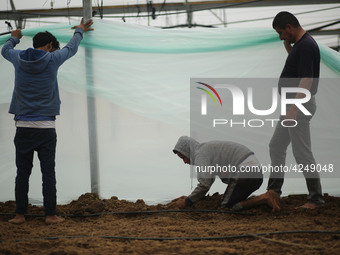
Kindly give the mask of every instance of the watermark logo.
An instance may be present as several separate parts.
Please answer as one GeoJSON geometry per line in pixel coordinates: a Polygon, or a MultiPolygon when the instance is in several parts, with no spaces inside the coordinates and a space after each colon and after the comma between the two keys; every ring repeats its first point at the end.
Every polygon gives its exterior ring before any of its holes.
{"type": "Polygon", "coordinates": [[[204,92],[200,94],[200,114],[202,117],[207,116],[214,117],[212,124],[213,128],[219,125],[231,125],[231,127],[237,125],[253,127],[261,127],[268,123],[274,128],[276,121],[281,121],[281,125],[287,127],[295,127],[298,123],[296,119],[285,118],[281,120],[274,118],[267,118],[279,109],[282,116],[287,116],[287,111],[293,104],[303,114],[306,116],[312,115],[303,104],[307,103],[311,98],[311,94],[309,90],[297,87],[282,87],[280,95],[277,87],[266,87],[266,93],[259,94],[257,83],[253,88],[248,83],[235,85],[231,82],[225,83],[220,83],[218,82],[213,85],[198,81],[194,83],[202,86],[196,88],[204,92]],[[207,95],[209,95],[216,106],[220,105],[221,109],[211,108],[212,103],[208,104],[207,95]],[[235,117],[231,119],[224,119],[227,112],[235,117]],[[262,106],[255,106],[254,102],[258,102],[261,101],[262,106]],[[249,116],[248,118],[240,119],[240,117],[245,117],[249,116]],[[222,104],[222,98],[225,103],[226,104],[222,104]],[[300,97],[295,97],[298,93],[300,97]],[[262,118],[266,116],[266,120],[262,118]]]}
{"type": "MultiPolygon", "coordinates": [[[[302,88],[282,88],[281,93],[281,115],[286,115],[286,105],[294,105],[305,115],[313,115],[302,105],[311,99],[311,94],[309,90],[302,88]],[[296,93],[304,94],[306,96],[302,98],[288,98],[287,94],[296,93]]],[[[233,101],[233,115],[245,115],[245,96],[242,90],[238,87],[234,85],[228,84],[219,84],[214,87],[201,82],[198,83],[206,86],[212,90],[218,98],[222,107],[222,102],[220,97],[215,88],[220,89],[226,89],[230,91],[232,95],[233,101]]],[[[272,104],[269,109],[261,110],[255,108],[253,101],[253,88],[247,88],[247,105],[250,112],[256,115],[261,116],[269,115],[275,112],[277,108],[278,104],[278,88],[272,88],[272,104]]],[[[202,93],[201,102],[201,115],[207,115],[207,102],[206,95],[202,93]]],[[[216,100],[210,92],[202,88],[196,87],[208,93],[216,104],[216,100]]]]}
{"type": "MultiPolygon", "coordinates": [[[[178,101],[190,104],[190,136],[201,143],[224,141],[231,141],[243,144],[254,151],[260,161],[254,170],[258,170],[260,165],[264,175],[277,172],[284,173],[287,178],[297,178],[296,173],[303,173],[302,177],[308,173],[308,178],[314,178],[314,174],[328,178],[338,178],[340,172],[335,169],[340,167],[340,157],[336,155],[339,150],[340,139],[325,139],[325,135],[314,135],[319,133],[324,134],[335,134],[340,124],[340,116],[334,106],[338,101],[340,78],[313,79],[310,87],[299,78],[282,78],[278,77],[266,78],[257,77],[245,78],[229,77],[206,78],[202,77],[190,78],[190,97],[187,101],[187,95],[182,93],[178,95],[178,101]],[[313,154],[318,156],[316,162],[296,161],[292,154],[288,153],[284,164],[271,164],[269,154],[269,147],[275,150],[277,146],[286,146],[291,145],[289,134],[300,135],[302,129],[304,135],[309,134],[309,124],[312,132],[313,148],[313,154]],[[271,142],[274,132],[282,132],[278,143],[271,142]],[[326,148],[330,149],[325,153],[326,148]]],[[[225,176],[230,173],[240,174],[240,178],[257,175],[252,173],[252,168],[245,164],[245,172],[240,173],[241,167],[234,169],[228,167],[230,162],[218,164],[214,161],[202,167],[199,161],[192,161],[197,164],[191,167],[191,175],[195,177],[215,175],[225,176]]],[[[292,150],[289,146],[287,152],[292,150]]],[[[186,87],[182,86],[182,92],[186,87]]],[[[227,68],[223,66],[218,68],[227,68]]]]}
{"type": "MultiPolygon", "coordinates": [[[[207,98],[206,94],[208,94],[213,100],[216,106],[217,104],[217,103],[214,97],[211,92],[206,89],[199,87],[196,87],[201,90],[202,90],[207,93],[201,95],[201,109],[202,115],[206,115],[207,113],[207,98]]],[[[220,96],[214,88],[214,87],[211,86],[205,83],[201,82],[197,82],[197,83],[202,85],[210,89],[217,97],[219,101],[221,106],[222,106],[222,102],[220,96]]]]}

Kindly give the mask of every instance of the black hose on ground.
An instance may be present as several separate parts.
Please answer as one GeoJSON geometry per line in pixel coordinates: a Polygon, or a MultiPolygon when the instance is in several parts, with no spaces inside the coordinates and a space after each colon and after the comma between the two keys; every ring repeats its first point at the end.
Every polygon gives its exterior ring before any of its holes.
{"type": "MultiPolygon", "coordinates": [[[[96,236],[94,235],[88,236],[84,235],[74,236],[66,236],[46,237],[30,238],[26,239],[22,239],[10,240],[17,242],[23,241],[46,240],[74,239],[79,238],[103,238],[107,239],[128,240],[138,240],[142,241],[146,240],[157,241],[174,241],[183,240],[190,241],[213,240],[225,240],[230,239],[247,238],[251,238],[264,236],[269,235],[292,234],[340,234],[340,231],[329,231],[307,230],[294,230],[292,231],[283,231],[263,233],[247,234],[236,235],[224,236],[198,237],[142,237],[120,236],[112,236],[100,235],[96,236]]],[[[0,242],[8,242],[5,240],[1,240],[0,238],[0,242]]]]}
{"type": "MultiPolygon", "coordinates": [[[[255,213],[243,212],[236,211],[214,210],[201,210],[190,209],[186,210],[167,210],[145,211],[125,211],[109,212],[105,212],[89,214],[73,215],[75,214],[61,214],[58,216],[74,218],[80,217],[96,217],[104,215],[136,215],[151,214],[172,213],[214,213],[229,214],[233,214],[244,215],[249,216],[256,215],[255,213]]],[[[44,215],[38,214],[25,214],[25,216],[30,217],[44,217],[44,215]]],[[[15,213],[0,213],[0,216],[15,216],[15,213]]]]}

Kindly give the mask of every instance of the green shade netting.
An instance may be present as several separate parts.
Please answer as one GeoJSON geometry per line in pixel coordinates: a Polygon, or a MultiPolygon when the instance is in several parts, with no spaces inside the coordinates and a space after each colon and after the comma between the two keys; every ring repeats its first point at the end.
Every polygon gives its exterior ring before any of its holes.
{"type": "MultiPolygon", "coordinates": [[[[249,30],[232,30],[226,33],[226,29],[196,29],[189,32],[186,29],[182,30],[164,30],[152,27],[148,27],[118,23],[101,21],[97,21],[93,26],[95,30],[83,40],[82,45],[84,47],[106,50],[112,50],[143,53],[168,53],[172,54],[183,53],[196,53],[220,51],[228,50],[277,41],[277,37],[271,30],[265,29],[260,30],[261,36],[256,32],[249,34],[249,30]]],[[[46,29],[55,35],[60,42],[67,43],[70,38],[70,25],[47,26],[46,29]]],[[[33,37],[36,33],[44,30],[44,28],[36,28],[25,30],[21,33],[25,36],[33,37]]],[[[9,36],[4,36],[0,41],[1,45],[9,36]]]]}
{"type": "MultiPolygon", "coordinates": [[[[94,31],[87,33],[76,56],[65,63],[61,68],[59,74],[59,83],[61,88],[78,93],[91,93],[91,95],[105,97],[136,112],[147,116],[167,119],[173,112],[175,106],[176,113],[187,112],[188,106],[185,102],[188,95],[187,85],[190,77],[278,77],[280,73],[286,54],[275,31],[271,29],[231,29],[227,28],[215,29],[196,29],[164,30],[156,28],[97,20],[94,25],[94,31]],[[94,69],[91,74],[87,73],[94,82],[93,86],[87,87],[84,72],[85,62],[90,62],[94,69]],[[85,49],[91,49],[91,57],[85,55],[85,49]],[[150,97],[145,104],[145,97],[150,97]]],[[[23,30],[22,42],[16,48],[31,47],[31,39],[37,32],[47,30],[54,34],[61,43],[67,43],[72,35],[71,25],[59,25],[23,30]]],[[[337,77],[340,72],[340,59],[339,54],[321,45],[322,59],[324,64],[329,68],[323,73],[324,77],[337,77]]],[[[6,86],[1,90],[0,102],[9,102],[12,86],[6,86]]],[[[6,69],[8,73],[12,72],[10,65],[2,59],[2,70],[6,69]]],[[[2,36],[1,44],[10,36],[2,36]]],[[[8,84],[12,84],[12,76],[8,76],[8,84]]],[[[187,118],[177,113],[175,118],[187,118]]]]}
{"type": "MultiPolygon", "coordinates": [[[[102,196],[116,195],[127,198],[147,198],[151,200],[163,199],[188,192],[189,183],[188,171],[170,152],[178,137],[189,132],[190,86],[190,78],[279,78],[287,54],[275,31],[270,28],[250,28],[184,29],[164,30],[157,28],[114,22],[95,20],[94,30],[85,34],[77,54],[63,64],[59,71],[58,78],[62,102],[61,115],[57,121],[58,139],[57,170],[59,174],[60,198],[67,200],[89,191],[88,129],[87,102],[87,97],[96,98],[95,121],[98,129],[99,159],[102,196]],[[164,185],[172,186],[174,182],[177,190],[164,190],[164,185]],[[76,182],[77,188],[70,189],[76,182]],[[135,190],[143,190],[139,195],[135,190]]],[[[11,115],[7,114],[14,83],[14,71],[12,65],[1,57],[0,64],[1,79],[0,88],[0,152],[3,156],[0,161],[1,182],[0,187],[0,199],[5,200],[12,197],[13,181],[15,173],[13,145],[12,141],[15,130],[11,115]]],[[[22,30],[23,37],[15,49],[25,49],[32,46],[32,37],[38,32],[47,30],[56,36],[63,47],[73,35],[72,25],[62,24],[22,30]]],[[[320,44],[322,60],[321,69],[321,77],[340,78],[340,54],[320,44]]],[[[268,161],[267,143],[272,133],[259,130],[256,134],[250,134],[253,140],[252,146],[265,147],[265,152],[259,157],[264,161],[268,161]]],[[[225,140],[242,140],[245,144],[250,138],[246,135],[229,129],[226,135],[225,140]]],[[[40,195],[40,178],[36,178],[36,190],[32,191],[33,198],[40,195]]],[[[334,96],[338,93],[337,88],[323,88],[322,92],[334,96]]],[[[0,46],[8,39],[8,35],[0,37],[0,46]]],[[[333,130],[328,130],[327,134],[332,134],[333,130]]],[[[327,111],[322,114],[327,117],[327,111]]]]}

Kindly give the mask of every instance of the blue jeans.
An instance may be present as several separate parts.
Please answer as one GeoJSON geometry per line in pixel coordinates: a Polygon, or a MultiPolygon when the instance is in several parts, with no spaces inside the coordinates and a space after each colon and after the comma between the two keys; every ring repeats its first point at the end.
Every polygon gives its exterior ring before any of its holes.
{"type": "Polygon", "coordinates": [[[54,128],[27,128],[17,127],[14,143],[16,148],[16,158],[17,174],[15,184],[16,212],[18,214],[26,214],[28,205],[29,177],[30,177],[33,165],[33,159],[34,151],[37,151],[38,157],[40,161],[40,165],[42,174],[43,199],[45,214],[47,216],[56,214],[56,189],[55,166],[55,157],[57,137],[56,132],[54,128]]]}

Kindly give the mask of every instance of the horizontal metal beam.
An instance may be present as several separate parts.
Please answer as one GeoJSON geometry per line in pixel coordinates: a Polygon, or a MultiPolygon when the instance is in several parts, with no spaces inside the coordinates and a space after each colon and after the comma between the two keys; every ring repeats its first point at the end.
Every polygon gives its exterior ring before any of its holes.
{"type": "Polygon", "coordinates": [[[332,30],[326,30],[310,31],[309,33],[314,36],[318,36],[331,35],[339,35],[340,37],[340,29],[336,29],[332,30]]]}
{"type": "MultiPolygon", "coordinates": [[[[280,6],[283,5],[302,5],[325,4],[339,4],[340,0],[251,0],[253,1],[245,0],[222,0],[220,1],[213,1],[191,2],[188,3],[192,12],[203,10],[226,8],[256,7],[280,6]]],[[[42,9],[33,9],[10,11],[0,11],[0,19],[5,20],[14,20],[18,19],[18,15],[21,19],[51,17],[67,17],[71,16],[78,17],[82,17],[83,13],[83,9],[80,7],[74,7],[72,8],[42,9]]],[[[150,5],[144,4],[132,4],[126,5],[103,6],[103,15],[116,14],[120,15],[146,13],[150,12],[150,5]]],[[[153,3],[151,8],[155,8],[156,14],[161,12],[178,11],[187,12],[188,7],[183,0],[182,2],[168,3],[163,4],[161,3],[153,3]]],[[[93,6],[93,11],[99,13],[98,8],[99,7],[93,6]]]]}

